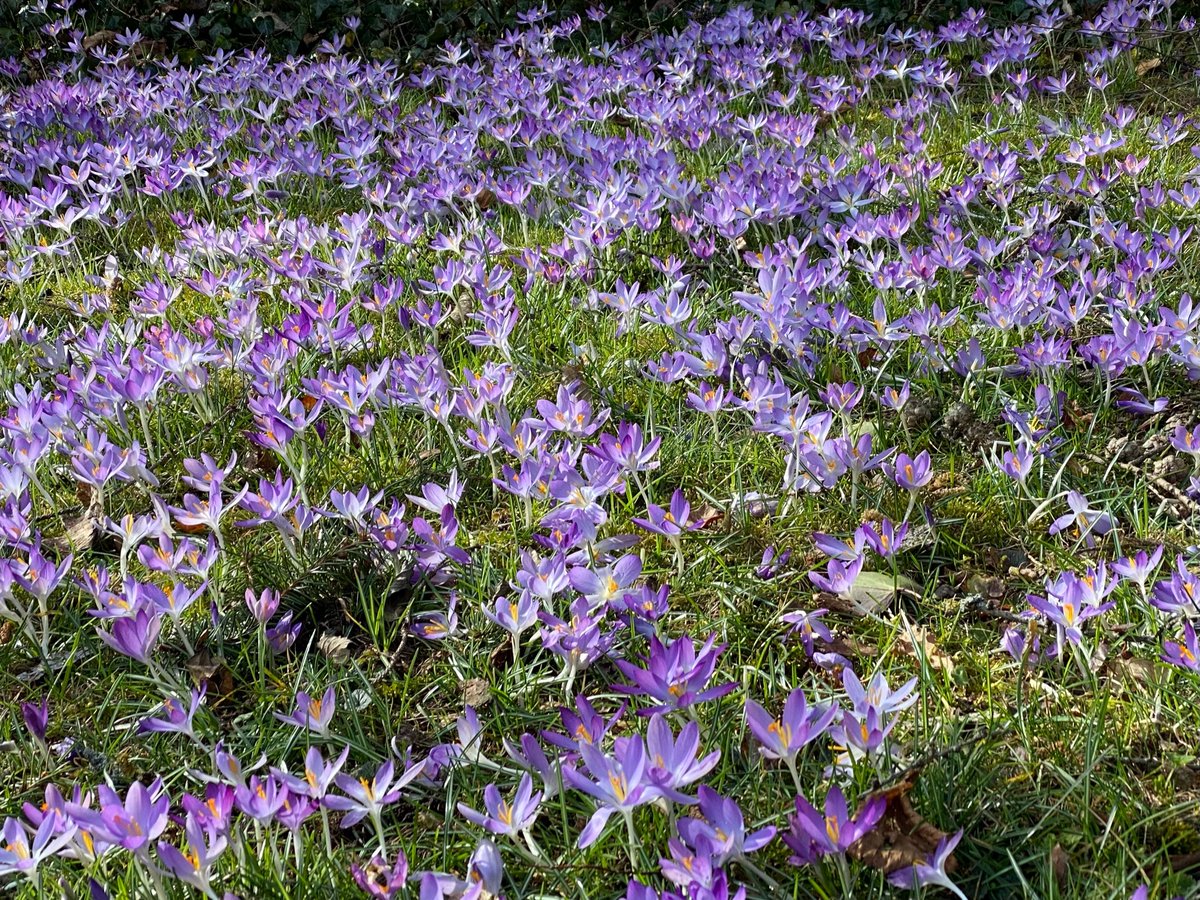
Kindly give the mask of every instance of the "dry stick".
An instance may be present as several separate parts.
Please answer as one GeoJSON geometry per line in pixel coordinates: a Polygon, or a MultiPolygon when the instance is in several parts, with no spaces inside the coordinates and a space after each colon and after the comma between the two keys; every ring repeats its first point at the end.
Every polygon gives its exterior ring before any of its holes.
{"type": "Polygon", "coordinates": [[[1194,500],[1183,491],[1162,477],[1151,474],[1130,463],[1117,460],[1107,461],[1094,454],[1086,453],[1086,459],[1102,466],[1109,467],[1113,466],[1136,476],[1144,477],[1148,486],[1154,489],[1162,498],[1179,501],[1194,513],[1200,513],[1200,503],[1194,500]]]}
{"type": "Polygon", "coordinates": [[[889,789],[903,783],[932,763],[952,755],[989,739],[1006,737],[1015,731],[1014,725],[1007,725],[997,729],[991,729],[984,733],[964,740],[952,745],[932,751],[921,757],[904,769],[897,772],[887,782],[876,780],[875,792],[889,789]]]}

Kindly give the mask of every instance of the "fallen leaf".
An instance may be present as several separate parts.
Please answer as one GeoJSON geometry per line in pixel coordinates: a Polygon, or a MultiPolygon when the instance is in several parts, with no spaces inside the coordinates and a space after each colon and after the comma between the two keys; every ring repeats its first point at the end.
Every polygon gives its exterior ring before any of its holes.
{"type": "Polygon", "coordinates": [[[1160,66],[1162,62],[1161,58],[1157,57],[1153,57],[1142,61],[1137,64],[1135,68],[1136,77],[1141,77],[1160,66]]]}
{"type": "Polygon", "coordinates": [[[1200,866],[1200,852],[1194,852],[1190,853],[1173,855],[1169,857],[1169,865],[1174,872],[1183,872],[1200,866]]]}
{"type": "Polygon", "coordinates": [[[195,654],[184,662],[184,666],[197,684],[207,683],[211,697],[226,697],[233,693],[234,689],[233,675],[223,658],[215,655],[206,647],[201,647],[195,654]]]}
{"type": "Polygon", "coordinates": [[[724,516],[724,512],[709,504],[707,504],[697,513],[695,527],[698,529],[704,529],[720,521],[724,516]]]}
{"type": "Polygon", "coordinates": [[[496,199],[496,195],[489,189],[483,188],[473,197],[476,207],[482,210],[486,210],[494,206],[496,199]]]}
{"type": "MultiPolygon", "coordinates": [[[[874,829],[852,845],[847,852],[851,857],[886,874],[926,861],[946,836],[944,832],[922,818],[913,808],[908,796],[915,783],[916,774],[890,788],[868,795],[863,804],[878,796],[882,796],[886,803],[884,814],[874,829]]],[[[957,868],[957,861],[952,852],[946,862],[945,871],[951,875],[957,868]]]]}
{"type": "Polygon", "coordinates": [[[833,652],[840,653],[850,658],[857,657],[874,657],[878,655],[878,650],[875,645],[863,641],[852,635],[844,634],[839,630],[834,632],[832,640],[825,644],[825,648],[833,652]]]}
{"type": "Polygon", "coordinates": [[[1056,843],[1050,853],[1050,866],[1055,882],[1060,889],[1065,888],[1070,870],[1070,857],[1060,844],[1056,843]]]}
{"type": "Polygon", "coordinates": [[[318,639],[317,646],[319,651],[334,663],[345,664],[349,662],[352,656],[350,639],[343,636],[334,635],[327,632],[318,639]]]}
{"type": "Polygon", "coordinates": [[[502,641],[489,655],[489,662],[492,667],[498,670],[507,670],[513,663],[513,658],[512,645],[510,641],[502,641]]]}
{"type": "Polygon", "coordinates": [[[905,593],[920,595],[918,585],[911,579],[886,573],[863,571],[854,581],[846,598],[850,605],[850,612],[860,617],[877,615],[889,605],[898,593],[905,593]]]}
{"type": "Polygon", "coordinates": [[[897,647],[900,651],[935,670],[945,672],[948,676],[953,674],[955,667],[952,658],[934,644],[930,638],[928,630],[920,624],[911,623],[902,611],[899,617],[902,626],[897,639],[897,647]]]}
{"type": "Polygon", "coordinates": [[[1156,685],[1163,670],[1153,659],[1137,657],[1126,650],[1117,655],[1106,657],[1100,669],[1101,673],[1117,685],[1131,691],[1144,691],[1156,685]]]}
{"type": "Polygon", "coordinates": [[[105,513],[102,496],[88,485],[81,482],[78,487],[77,494],[83,509],[77,518],[66,522],[63,535],[55,537],[48,543],[61,553],[77,553],[91,549],[103,531],[105,513]]]}
{"type": "Polygon", "coordinates": [[[477,710],[482,708],[489,702],[491,697],[490,686],[486,680],[481,678],[473,678],[463,683],[462,688],[465,705],[473,707],[477,710]]]}
{"type": "Polygon", "coordinates": [[[82,42],[82,49],[86,51],[90,50],[97,46],[110,43],[117,37],[116,32],[108,29],[98,31],[85,37],[82,42]]]}

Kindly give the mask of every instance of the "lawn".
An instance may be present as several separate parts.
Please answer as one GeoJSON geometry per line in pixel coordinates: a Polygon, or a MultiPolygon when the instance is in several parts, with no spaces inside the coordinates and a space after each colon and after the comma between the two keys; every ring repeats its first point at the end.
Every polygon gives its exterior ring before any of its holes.
{"type": "Polygon", "coordinates": [[[881,28],[856,11],[759,15],[740,7],[668,34],[616,35],[599,9],[581,21],[534,10],[494,46],[448,45],[424,66],[362,56],[355,29],[303,59],[197,51],[189,61],[156,57],[135,33],[85,41],[78,9],[29,9],[45,50],[0,63],[0,805],[0,884],[23,897],[685,898],[979,897],[1106,898],[1200,896],[1200,539],[1200,306],[1189,296],[1200,273],[1200,134],[1196,23],[1162,3],[1114,1],[1088,20],[1046,1],[1010,23],[972,12],[935,29],[881,28]]]}

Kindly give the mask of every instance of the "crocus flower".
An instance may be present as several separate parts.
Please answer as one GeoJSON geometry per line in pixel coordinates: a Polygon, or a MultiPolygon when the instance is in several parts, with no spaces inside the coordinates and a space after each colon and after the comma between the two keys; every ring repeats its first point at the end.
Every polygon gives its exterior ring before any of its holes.
{"type": "Polygon", "coordinates": [[[478,845],[468,861],[468,873],[465,888],[459,896],[463,900],[491,900],[500,896],[503,877],[503,864],[498,848],[494,842],[486,838],[478,845]]]}
{"type": "Polygon", "coordinates": [[[274,818],[282,806],[287,796],[287,790],[272,774],[265,777],[252,775],[245,784],[236,786],[235,799],[238,809],[245,815],[261,824],[265,824],[274,818]]]}
{"type": "Polygon", "coordinates": [[[1026,442],[1020,440],[1012,450],[1005,451],[1002,457],[1000,468],[1003,473],[1023,485],[1032,469],[1034,459],[1033,454],[1026,442]]]}
{"type": "Polygon", "coordinates": [[[786,550],[777,556],[775,546],[769,546],[764,551],[759,565],[755,571],[755,576],[761,580],[771,580],[777,577],[786,566],[791,556],[791,550],[786,550]]]}
{"type": "Polygon", "coordinates": [[[1164,641],[1162,659],[1167,663],[1200,673],[1200,646],[1195,628],[1191,622],[1185,620],[1183,624],[1183,634],[1179,641],[1164,641]]]}
{"type": "Polygon", "coordinates": [[[899,487],[910,492],[916,492],[929,483],[932,479],[932,472],[931,459],[928,451],[923,451],[913,458],[903,452],[896,455],[894,463],[888,464],[887,469],[888,474],[899,487]]]}
{"type": "Polygon", "coordinates": [[[552,763],[533,736],[526,733],[521,736],[519,742],[515,743],[506,738],[502,739],[503,746],[510,759],[522,769],[538,776],[541,780],[543,799],[548,801],[559,795],[562,788],[561,770],[558,765],[552,763]]]}
{"type": "Polygon", "coordinates": [[[350,749],[347,745],[338,756],[326,762],[319,749],[310,746],[304,756],[304,775],[293,775],[285,769],[272,769],[271,773],[292,793],[306,796],[318,801],[324,798],[337,775],[346,763],[346,758],[350,753],[350,749]]]}
{"type": "Polygon", "coordinates": [[[614,685],[613,690],[636,696],[644,695],[660,702],[638,710],[639,715],[651,715],[655,713],[686,709],[694,704],[725,696],[737,687],[732,681],[707,688],[724,645],[715,646],[716,635],[711,635],[698,650],[690,636],[681,636],[665,646],[656,636],[651,636],[649,655],[645,658],[646,668],[642,669],[624,660],[616,660],[617,667],[633,685],[614,685]]]}
{"type": "Polygon", "coordinates": [[[55,856],[73,839],[77,827],[71,822],[59,822],[56,817],[48,816],[41,823],[31,839],[19,819],[10,817],[6,819],[2,832],[3,844],[0,848],[0,875],[16,874],[26,876],[32,880],[36,878],[38,866],[44,859],[55,856]]]}
{"type": "Polygon", "coordinates": [[[866,544],[882,557],[890,559],[899,549],[908,531],[909,523],[905,522],[898,527],[894,525],[890,519],[884,518],[879,523],[878,530],[872,522],[864,522],[859,529],[863,535],[866,544]]]}
{"type": "Polygon", "coordinates": [[[488,784],[484,791],[486,814],[481,813],[462,803],[457,804],[458,811],[468,820],[493,834],[504,834],[514,839],[531,828],[537,816],[543,795],[541,791],[534,792],[532,779],[527,771],[522,776],[511,804],[502,798],[495,784],[488,784]]]}
{"type": "MultiPolygon", "coordinates": [[[[1031,608],[1044,616],[1056,627],[1055,655],[1061,657],[1066,644],[1081,645],[1083,641],[1082,623],[1115,607],[1114,601],[1100,602],[1115,586],[1115,582],[1108,582],[1100,596],[1091,588],[1096,576],[1090,576],[1091,582],[1072,572],[1064,572],[1054,580],[1046,579],[1046,597],[1030,594],[1026,596],[1031,608]]],[[[1102,565],[1099,569],[1106,573],[1107,568],[1102,565]]]]}
{"type": "Polygon", "coordinates": [[[145,609],[141,609],[134,615],[114,620],[111,633],[100,629],[98,633],[101,640],[113,649],[144,664],[149,665],[157,642],[161,625],[161,618],[145,609]]]}
{"type": "Polygon", "coordinates": [[[1075,538],[1084,540],[1089,548],[1095,547],[1095,535],[1104,536],[1115,528],[1114,520],[1109,514],[1093,508],[1085,496],[1076,491],[1070,491],[1067,496],[1070,512],[1055,519],[1049,529],[1049,534],[1054,535],[1071,528],[1075,538]]]}
{"type": "Polygon", "coordinates": [[[605,736],[625,711],[627,703],[622,703],[615,713],[608,719],[597,712],[585,695],[579,694],[576,699],[576,708],[559,707],[559,713],[566,735],[545,731],[541,733],[548,743],[568,751],[574,751],[579,743],[586,743],[596,747],[600,746],[605,736]]]}
{"type": "Polygon", "coordinates": [[[259,625],[265,627],[278,609],[280,598],[279,592],[268,588],[256,595],[250,587],[245,590],[245,602],[252,615],[259,625]]]}
{"type": "Polygon", "coordinates": [[[780,617],[780,621],[790,625],[789,634],[798,634],[808,656],[813,656],[815,649],[815,642],[817,638],[827,643],[832,642],[833,636],[828,626],[822,621],[822,617],[828,613],[828,609],[822,608],[809,612],[802,610],[786,613],[780,617]]]}
{"type": "Polygon", "coordinates": [[[1149,555],[1143,550],[1138,550],[1133,557],[1124,557],[1110,564],[1112,571],[1123,578],[1137,584],[1144,599],[1146,594],[1146,583],[1158,567],[1163,555],[1164,547],[1160,543],[1149,555]]]}
{"type": "Polygon", "coordinates": [[[742,811],[732,799],[721,795],[706,785],[701,785],[698,792],[698,798],[700,817],[689,817],[678,821],[677,826],[681,837],[689,846],[696,848],[703,841],[708,841],[714,852],[714,862],[719,865],[738,860],[766,846],[774,837],[777,829],[773,826],[768,826],[753,832],[747,832],[742,811]]]}
{"type": "Polygon", "coordinates": [[[759,752],[767,759],[781,760],[786,764],[799,790],[800,782],[796,764],[797,756],[803,748],[826,732],[838,711],[836,704],[820,705],[809,707],[803,689],[797,688],[788,695],[782,714],[778,719],[772,717],[763,707],[753,700],[746,700],[745,711],[748,726],[760,744],[759,752]]]}
{"type": "Polygon", "coordinates": [[[492,608],[484,607],[483,612],[485,617],[511,634],[515,642],[521,633],[536,622],[540,608],[536,597],[528,591],[522,591],[515,602],[504,596],[497,598],[492,608]]]}
{"type": "Polygon", "coordinates": [[[647,530],[671,538],[677,538],[686,531],[695,530],[703,526],[703,522],[691,520],[690,505],[682,491],[677,488],[673,494],[668,508],[663,508],[654,504],[648,504],[648,516],[644,518],[634,518],[632,522],[647,530]]]}
{"type": "Polygon", "coordinates": [[[185,822],[186,852],[169,843],[161,841],[157,844],[158,855],[171,875],[207,895],[215,896],[211,887],[212,867],[228,845],[226,838],[206,830],[194,815],[188,815],[185,822]]]}
{"type": "Polygon", "coordinates": [[[293,712],[287,715],[276,712],[273,716],[279,721],[308,729],[323,737],[329,737],[329,726],[336,709],[336,693],[331,684],[320,698],[315,698],[303,691],[298,691],[296,695],[296,706],[293,712]]]}
{"type": "Polygon", "coordinates": [[[289,610],[279,618],[275,625],[265,630],[269,648],[276,655],[284,654],[295,642],[298,637],[302,627],[300,622],[293,623],[293,612],[289,610]]]}
{"type": "Polygon", "coordinates": [[[929,886],[941,886],[963,900],[967,900],[966,895],[952,882],[946,871],[946,866],[954,849],[962,838],[963,832],[960,830],[954,834],[942,837],[926,862],[917,863],[912,866],[889,873],[888,880],[894,885],[916,891],[929,886]]]}
{"type": "Polygon", "coordinates": [[[76,803],[68,803],[66,809],[76,824],[102,836],[109,841],[144,857],[148,845],[159,836],[167,826],[170,801],[159,779],[148,788],[139,781],[131,784],[124,799],[106,785],[98,787],[99,809],[91,809],[76,803]]]}
{"type": "Polygon", "coordinates": [[[790,833],[784,836],[785,842],[792,847],[794,842],[807,850],[811,844],[815,845],[821,855],[844,852],[860,838],[873,829],[886,810],[886,799],[881,795],[874,795],[856,816],[850,816],[845,798],[840,788],[835,785],[828,790],[823,812],[816,810],[802,795],[795,798],[795,812],[790,818],[790,833]]]}
{"type": "Polygon", "coordinates": [[[642,571],[642,560],[637,554],[627,554],[611,566],[606,566],[595,570],[583,567],[573,567],[570,571],[568,577],[571,586],[588,600],[589,612],[594,613],[605,605],[622,596],[634,583],[642,571]]]}
{"type": "Polygon", "coordinates": [[[170,696],[163,700],[160,710],[160,718],[146,718],[139,724],[139,732],[171,732],[184,734],[192,740],[197,742],[197,737],[193,729],[193,720],[205,694],[206,688],[191,691],[190,703],[185,707],[184,702],[178,697],[170,696]]]}
{"type": "Polygon", "coordinates": [[[1193,617],[1200,613],[1200,578],[1190,571],[1182,555],[1178,555],[1176,561],[1176,566],[1169,579],[1159,581],[1155,583],[1150,600],[1152,606],[1169,614],[1193,617]]]}
{"type": "Polygon", "coordinates": [[[597,808],[578,838],[577,845],[581,849],[589,846],[599,838],[612,813],[620,813],[626,820],[628,827],[632,829],[632,812],[636,807],[655,801],[660,795],[660,791],[648,778],[644,745],[640,737],[615,739],[613,755],[607,756],[588,743],[579,743],[578,748],[587,775],[573,769],[564,769],[563,777],[566,784],[591,796],[597,803],[597,808]]]}
{"type": "Polygon", "coordinates": [[[865,561],[864,557],[860,556],[850,562],[844,563],[837,559],[831,557],[827,564],[827,574],[823,575],[816,571],[809,571],[808,576],[811,582],[820,589],[840,597],[848,597],[852,591],[853,585],[861,571],[865,561]]]}
{"type": "Polygon", "coordinates": [[[341,822],[343,828],[352,827],[363,819],[369,817],[374,825],[382,853],[386,852],[381,816],[382,808],[399,800],[403,788],[421,775],[423,764],[419,763],[411,766],[397,778],[394,774],[394,763],[389,759],[382,764],[372,779],[362,778],[356,779],[346,774],[339,774],[335,779],[335,784],[346,796],[328,794],[322,803],[329,809],[345,812],[341,822]]]}
{"type": "Polygon", "coordinates": [[[698,781],[714,768],[720,757],[720,750],[715,750],[700,758],[700,731],[698,722],[690,721],[685,724],[676,738],[667,719],[664,715],[656,715],[651,718],[647,731],[646,746],[649,762],[649,778],[660,790],[665,799],[673,802],[691,804],[694,798],[683,795],[680,790],[698,781]]]}
{"type": "Polygon", "coordinates": [[[34,742],[40,746],[45,747],[46,741],[46,732],[48,725],[49,699],[44,697],[40,705],[28,702],[22,702],[20,706],[23,720],[27,730],[34,742]]]}
{"type": "Polygon", "coordinates": [[[364,868],[353,863],[351,869],[355,882],[368,895],[379,900],[391,900],[406,889],[409,870],[407,858],[403,850],[399,850],[395,860],[390,866],[383,855],[377,853],[364,868]]]}
{"type": "Polygon", "coordinates": [[[864,687],[857,675],[852,669],[846,669],[843,674],[843,686],[854,710],[862,712],[872,708],[888,714],[904,711],[917,701],[918,697],[915,691],[918,680],[915,676],[894,691],[890,688],[886,679],[882,672],[877,672],[864,687]]]}

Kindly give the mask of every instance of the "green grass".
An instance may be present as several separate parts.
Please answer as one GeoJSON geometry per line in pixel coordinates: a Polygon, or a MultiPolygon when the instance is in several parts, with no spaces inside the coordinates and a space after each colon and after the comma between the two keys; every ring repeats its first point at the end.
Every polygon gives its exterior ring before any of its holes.
{"type": "MultiPolygon", "coordinates": [[[[1072,456],[1065,479],[1116,515],[1122,531],[1095,552],[1045,535],[1050,515],[1028,524],[1034,504],[982,464],[989,447],[966,446],[935,421],[915,428],[864,405],[880,446],[932,451],[940,483],[924,497],[938,522],[931,543],[900,554],[896,569],[920,587],[879,618],[830,617],[859,672],[884,671],[892,685],[917,675],[921,698],[894,733],[901,769],[918,766],[910,800],[920,815],[945,832],[965,829],[956,879],[970,897],[1125,898],[1144,880],[1165,896],[1196,888],[1169,860],[1200,849],[1196,736],[1200,731],[1196,678],[1153,665],[1163,632],[1124,586],[1090,640],[1105,645],[1109,661],[1090,677],[1054,665],[1021,675],[998,647],[1003,628],[1044,576],[1162,541],[1170,559],[1194,538],[1193,528],[1162,511],[1146,479],[1123,469],[1101,471],[1109,438],[1134,432],[1138,423],[1099,405],[1096,382],[1069,371],[1054,384],[1096,421],[1059,429],[1072,456]],[[953,664],[953,672],[903,650],[900,609],[953,664]],[[991,605],[971,598],[984,577],[1001,585],[991,605]],[[1152,662],[1148,680],[1132,662],[1152,662]]],[[[229,622],[210,640],[199,608],[191,630],[228,671],[226,689],[212,689],[197,722],[206,741],[222,740],[243,759],[299,764],[307,737],[272,720],[273,711],[290,711],[295,690],[338,686],[335,732],[364,773],[384,758],[392,741],[419,754],[452,736],[470,690],[484,725],[483,752],[501,760],[500,738],[558,728],[559,663],[527,639],[519,667],[497,663],[506,638],[479,611],[516,571],[519,549],[534,546],[519,505],[491,492],[487,461],[467,460],[460,519],[474,562],[457,583],[462,635],[434,645],[403,634],[408,615],[445,607],[446,590],[429,585],[390,598],[391,575],[334,527],[317,529],[294,564],[277,542],[227,526],[229,549],[210,581],[229,622]],[[277,586],[306,629],[291,656],[261,664],[254,632],[238,607],[245,587],[277,586]],[[331,661],[316,646],[324,633],[350,638],[350,659],[331,661]]],[[[727,645],[719,671],[740,690],[699,710],[704,748],[722,751],[710,785],[736,798],[755,826],[785,826],[794,793],[786,770],[759,762],[740,710],[746,696],[775,709],[796,685],[822,700],[840,695],[839,680],[809,663],[797,641],[786,639],[778,615],[819,603],[803,572],[820,565],[811,532],[849,533],[871,509],[898,519],[908,498],[879,478],[864,481],[856,508],[845,489],[782,500],[778,516],[755,519],[730,501],[753,492],[777,498],[783,466],[779,445],[730,414],[714,423],[684,407],[685,388],[651,383],[636,368],[672,344],[667,331],[648,325],[617,338],[614,317],[585,309],[586,286],[570,281],[561,288],[540,284],[522,300],[514,356],[519,365],[509,408],[518,413],[574,377],[618,419],[643,423],[664,440],[648,494],[662,504],[675,488],[723,512],[716,524],[685,539],[686,569],[676,576],[670,546],[643,536],[644,579],[672,584],[668,634],[718,635],[727,645]],[[791,569],[769,583],[753,575],[763,549],[770,545],[795,551],[791,569]],[[589,350],[578,363],[572,345],[589,350]]],[[[205,753],[176,736],[136,736],[136,724],[159,700],[143,669],[104,650],[77,594],[55,609],[56,665],[40,665],[9,629],[0,641],[0,694],[7,698],[0,736],[17,748],[0,758],[4,811],[39,802],[47,783],[117,784],[163,775],[173,794],[198,788],[187,770],[211,767],[205,753]],[[77,753],[47,769],[22,734],[16,702],[51,698],[51,740],[74,739],[77,753]]],[[[635,816],[643,851],[629,868],[616,831],[585,852],[573,843],[592,806],[574,792],[546,804],[535,832],[554,865],[527,864],[505,845],[509,897],[617,897],[630,874],[652,876],[669,833],[664,816],[644,809],[635,816]]],[[[312,438],[308,493],[318,507],[330,489],[371,485],[399,498],[449,474],[455,455],[415,412],[381,413],[394,442],[348,443],[334,421],[323,444],[312,438]]],[[[178,503],[184,457],[239,453],[235,480],[257,484],[260,456],[243,435],[252,425],[240,379],[222,376],[207,391],[217,420],[205,423],[179,397],[156,405],[152,421],[161,496],[178,503]]],[[[384,816],[388,839],[418,867],[461,872],[479,834],[454,811],[458,801],[479,808],[489,771],[454,767],[442,791],[415,792],[384,816]]],[[[294,868],[282,843],[240,870],[225,862],[221,888],[249,896],[324,897],[351,892],[348,863],[363,860],[372,837],[365,826],[335,835],[333,858],[326,858],[319,828],[303,832],[304,868],[294,868]]],[[[927,138],[946,168],[921,196],[931,197],[969,170],[962,148],[978,138],[1036,139],[1037,104],[1016,115],[982,102],[938,117],[927,138]],[[997,115],[991,131],[982,124],[982,111],[997,115]]],[[[887,374],[914,378],[914,399],[963,400],[1000,440],[1003,392],[1028,406],[1034,382],[922,377],[908,357],[897,355],[887,374]]],[[[789,868],[786,848],[778,840],[753,860],[782,886],[776,890],[735,864],[754,897],[833,897],[842,889],[827,871],[789,868]]],[[[640,254],[687,253],[668,225],[652,235],[637,234],[599,260],[598,287],[655,276],[640,254]]],[[[694,274],[708,282],[692,302],[701,323],[731,314],[731,292],[746,288],[745,271],[721,254],[694,274]]],[[[53,333],[68,320],[37,306],[39,296],[70,297],[84,290],[77,261],[0,303],[0,311],[29,308],[53,333]]],[[[79,508],[68,475],[52,472],[55,507],[35,499],[39,528],[53,536],[79,508]]],[[[814,390],[830,378],[874,382],[854,355],[828,352],[812,378],[792,371],[793,385],[814,390]]],[[[450,371],[478,367],[489,356],[466,343],[469,325],[450,324],[436,338],[450,371]]],[[[351,200],[337,192],[290,197],[287,214],[331,223],[351,200]]],[[[117,898],[144,889],[126,854],[101,863],[92,873],[117,898]]],[[[607,689],[620,678],[610,663],[582,673],[573,686],[610,713],[620,700],[607,689]]],[[[95,239],[95,260],[165,236],[160,221],[95,239]]],[[[28,380],[29,350],[9,344],[0,351],[0,388],[28,380]]],[[[643,501],[632,494],[610,500],[608,534],[632,532],[643,501]]],[[[832,754],[822,745],[804,754],[801,775],[815,801],[832,754]]],[[[1184,147],[1152,156],[1155,177],[1177,182],[1193,162],[1184,147]]],[[[433,254],[424,249],[388,263],[409,285],[432,273],[433,254]]],[[[418,348],[426,337],[391,329],[385,343],[355,364],[418,348]]],[[[218,310],[220,305],[188,292],[170,312],[175,325],[218,310]]],[[[702,180],[718,172],[728,147],[687,155],[689,171],[702,180]]],[[[854,867],[854,897],[889,895],[878,871],[854,867]]],[[[1196,259],[1186,258],[1158,283],[1165,296],[1194,281],[1196,259]]],[[[956,286],[942,281],[926,298],[947,307],[970,302],[966,280],[956,286]]],[[[108,514],[146,511],[146,496],[128,488],[112,493],[108,514]]],[[[875,295],[864,277],[851,280],[843,300],[865,314],[875,295]]],[[[883,139],[895,126],[866,106],[852,124],[883,139]]],[[[86,888],[79,867],[55,864],[46,891],[61,878],[80,896],[86,888]]],[[[859,793],[894,783],[895,773],[857,772],[859,793]]],[[[310,353],[298,362],[290,387],[331,361],[310,353]]],[[[1105,106],[1080,96],[1073,111],[1098,124],[1105,106]]],[[[503,215],[493,223],[505,240],[518,245],[525,236],[503,215]]],[[[111,546],[86,551],[86,563],[116,565],[111,546]]],[[[183,678],[184,653],[165,650],[163,668],[183,678]]],[[[991,336],[991,362],[1002,362],[1011,334],[991,336]]],[[[912,300],[896,291],[886,296],[890,314],[900,315],[912,300]]],[[[753,248],[777,236],[764,228],[747,236],[753,248]]],[[[534,245],[558,235],[547,227],[529,237],[534,245]]],[[[1140,103],[1133,79],[1116,86],[1140,103]]],[[[640,727],[627,713],[617,733],[640,727]]],[[[1006,223],[979,222],[992,235],[1006,223]]],[[[1171,224],[1159,210],[1150,227],[1171,224]]],[[[840,149],[826,132],[822,150],[840,149]]],[[[1019,205],[1041,202],[1034,190],[1019,205]]],[[[1053,472],[1033,477],[1044,488],[1053,472]]]]}

